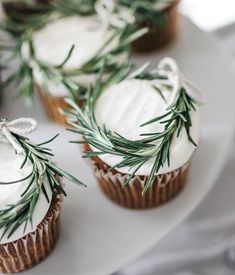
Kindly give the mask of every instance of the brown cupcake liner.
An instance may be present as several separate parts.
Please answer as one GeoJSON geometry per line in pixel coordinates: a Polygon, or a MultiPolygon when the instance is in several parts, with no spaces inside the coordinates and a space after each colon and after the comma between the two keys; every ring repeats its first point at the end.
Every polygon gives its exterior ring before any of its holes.
{"type": "Polygon", "coordinates": [[[37,227],[36,230],[13,242],[8,243],[0,245],[0,273],[8,273],[6,274],[21,272],[32,267],[44,259],[51,252],[55,245],[59,234],[60,222],[61,199],[61,195],[57,195],[57,196],[52,203],[45,217],[42,221],[37,227]]]}
{"type": "Polygon", "coordinates": [[[163,14],[165,21],[165,25],[161,26],[154,24],[150,21],[144,21],[137,23],[138,27],[140,28],[144,27],[148,27],[150,31],[132,43],[132,47],[134,51],[139,52],[149,52],[160,49],[161,48],[172,42],[175,38],[178,32],[179,24],[179,20],[180,18],[178,10],[178,2],[180,1],[175,1],[170,7],[166,8],[163,14]]]}
{"type": "Polygon", "coordinates": [[[123,174],[113,169],[109,170],[103,169],[100,165],[93,161],[93,166],[96,177],[100,188],[104,193],[108,197],[114,202],[126,208],[141,209],[151,208],[156,207],[168,202],[174,198],[183,188],[186,182],[186,178],[188,173],[189,163],[184,165],[178,169],[164,174],[156,175],[152,184],[146,192],[146,193],[142,195],[142,192],[144,188],[144,183],[146,179],[146,176],[135,176],[126,187],[123,188],[128,176],[127,174],[123,174]]]}
{"type": "Polygon", "coordinates": [[[40,98],[43,104],[45,112],[47,113],[48,118],[57,123],[61,124],[66,127],[70,126],[69,125],[67,121],[67,119],[64,115],[60,113],[59,109],[67,110],[70,108],[68,104],[65,102],[65,98],[63,97],[59,97],[53,96],[45,92],[38,86],[36,86],[36,91],[37,89],[40,98]]]}

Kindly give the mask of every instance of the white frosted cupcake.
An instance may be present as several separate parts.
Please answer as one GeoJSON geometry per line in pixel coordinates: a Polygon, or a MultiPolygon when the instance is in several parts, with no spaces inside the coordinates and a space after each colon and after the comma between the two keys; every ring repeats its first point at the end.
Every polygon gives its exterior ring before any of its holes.
{"type": "Polygon", "coordinates": [[[133,42],[133,49],[137,52],[148,52],[152,51],[157,50],[167,45],[173,41],[177,35],[179,27],[179,17],[178,6],[179,0],[150,0],[146,1],[132,0],[133,1],[125,0],[117,0],[117,5],[128,9],[130,13],[132,13],[135,19],[135,25],[140,28],[144,27],[148,27],[149,31],[143,36],[133,42]]]}
{"type": "Polygon", "coordinates": [[[38,145],[31,143],[29,139],[25,138],[20,134],[33,132],[36,127],[36,122],[31,119],[19,119],[9,122],[5,120],[0,120],[0,222],[0,273],[13,273],[22,271],[30,268],[44,259],[52,250],[57,240],[60,227],[60,219],[61,201],[62,197],[65,193],[61,184],[61,177],[63,176],[74,182],[80,183],[80,182],[59,168],[48,158],[52,153],[43,145],[38,145]]]}
{"type": "Polygon", "coordinates": [[[97,15],[84,17],[74,16],[62,18],[50,23],[44,28],[33,35],[32,40],[36,57],[40,62],[53,65],[64,64],[61,73],[54,72],[52,77],[47,78],[39,65],[34,63],[34,77],[42,100],[48,115],[56,121],[64,123],[66,119],[57,111],[61,108],[66,109],[67,107],[64,98],[72,95],[80,104],[86,97],[86,90],[95,80],[97,74],[101,68],[105,58],[108,65],[107,73],[112,70],[117,70],[123,63],[127,61],[129,57],[128,48],[128,44],[134,39],[133,30],[130,26],[124,25],[119,28],[106,28],[103,22],[97,15]],[[64,60],[70,49],[72,44],[74,47],[67,61],[64,63],[64,60]]]}
{"type": "MultiPolygon", "coordinates": [[[[104,45],[104,42],[109,40],[112,34],[103,30],[95,16],[83,17],[74,16],[72,17],[65,17],[48,24],[45,28],[35,33],[33,37],[33,42],[35,51],[35,55],[40,61],[55,65],[55,66],[62,63],[67,55],[72,45],[75,45],[74,49],[68,61],[63,67],[63,70],[71,74],[73,84],[72,91],[70,89],[65,83],[62,83],[61,74],[55,74],[52,79],[46,79],[40,68],[36,65],[34,68],[35,84],[36,82],[42,101],[49,116],[56,121],[64,123],[65,121],[64,117],[59,112],[60,108],[66,108],[64,98],[72,94],[79,93],[79,86],[86,88],[95,80],[97,69],[93,67],[92,60],[96,58],[100,59],[98,52],[104,45]],[[56,48],[52,46],[56,44],[56,48]]],[[[117,46],[118,40],[115,39],[112,43],[108,43],[107,47],[104,53],[108,53],[117,46]]],[[[80,100],[82,100],[84,95],[80,93],[80,100]]],[[[97,62],[94,60],[94,66],[97,66],[97,62]]]]}
{"type": "Polygon", "coordinates": [[[92,93],[84,110],[80,110],[76,104],[70,101],[73,111],[69,113],[69,119],[72,124],[83,137],[82,142],[85,148],[84,157],[91,158],[96,178],[101,188],[107,196],[120,205],[131,208],[147,208],[157,206],[167,202],[177,195],[183,188],[192,156],[199,142],[200,132],[200,117],[199,104],[203,101],[203,97],[193,85],[181,75],[174,60],[167,58],[161,61],[156,71],[146,72],[146,66],[132,74],[115,82],[102,84],[99,91],[92,93]]]}
{"type": "MultiPolygon", "coordinates": [[[[129,55],[129,44],[147,31],[144,29],[136,31],[132,24],[126,18],[122,18],[118,15],[114,13],[113,6],[108,8],[102,4],[104,1],[98,1],[92,14],[85,14],[81,11],[76,14],[76,6],[74,6],[74,11],[68,9],[72,3],[61,3],[64,1],[56,1],[51,4],[52,8],[40,17],[30,22],[26,21],[22,32],[16,46],[13,50],[18,60],[18,67],[14,66],[15,70],[9,78],[7,83],[16,82],[19,88],[19,94],[29,100],[33,97],[34,86],[36,86],[46,111],[51,119],[64,124],[66,119],[60,114],[59,109],[66,109],[67,105],[63,99],[68,96],[73,98],[81,105],[86,99],[86,91],[95,80],[97,75],[105,65],[107,78],[109,73],[117,70],[124,64],[128,63],[129,55]],[[35,21],[39,23],[35,26],[35,21]]],[[[5,30],[14,35],[14,25],[17,30],[17,23],[12,21],[5,30]]],[[[78,10],[83,9],[79,5],[78,10]]]]}

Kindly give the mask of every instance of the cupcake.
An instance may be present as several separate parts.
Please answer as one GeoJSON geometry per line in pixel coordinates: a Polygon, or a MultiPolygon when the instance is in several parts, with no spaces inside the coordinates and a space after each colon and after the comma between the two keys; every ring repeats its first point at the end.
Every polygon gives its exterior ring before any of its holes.
{"type": "Polygon", "coordinates": [[[0,273],[13,273],[23,271],[32,267],[44,259],[53,249],[57,241],[60,229],[60,216],[62,197],[65,193],[61,182],[62,176],[76,183],[81,183],[67,173],[56,166],[48,157],[52,155],[50,150],[44,146],[51,141],[35,145],[27,138],[21,135],[35,131],[37,123],[33,119],[22,118],[9,122],[5,120],[0,120],[0,205],[0,273]]]}
{"type": "Polygon", "coordinates": [[[59,110],[68,107],[63,98],[69,96],[76,100],[78,104],[82,104],[86,99],[86,92],[92,82],[93,84],[97,74],[105,65],[107,78],[109,73],[118,69],[128,62],[129,56],[129,44],[147,31],[144,28],[138,31],[124,18],[112,14],[113,10],[104,6],[97,2],[96,8],[98,13],[91,15],[85,15],[81,14],[65,16],[62,12],[66,13],[65,8],[62,10],[55,5],[55,9],[48,20],[47,24],[39,30],[31,32],[26,29],[20,40],[16,50],[19,58],[19,66],[13,74],[13,80],[20,82],[21,94],[26,96],[29,99],[32,94],[34,84],[41,99],[46,112],[51,119],[64,125],[66,121],[59,110]]]}
{"type": "Polygon", "coordinates": [[[133,49],[137,52],[148,52],[156,50],[161,48],[173,41],[176,36],[178,29],[179,18],[179,14],[177,8],[179,0],[158,0],[138,1],[119,0],[119,5],[122,5],[128,8],[134,14],[135,18],[135,22],[136,26],[140,28],[145,27],[149,27],[149,32],[132,43],[133,49]]]}
{"type": "Polygon", "coordinates": [[[135,72],[115,81],[96,83],[87,101],[86,106],[82,109],[70,100],[66,101],[71,105],[72,110],[68,114],[68,119],[75,129],[73,131],[82,135],[82,140],[78,142],[83,144],[85,158],[90,158],[93,166],[95,176],[102,191],[114,202],[124,207],[140,209],[155,207],[167,202],[179,194],[185,185],[188,172],[192,157],[199,143],[200,131],[200,113],[199,106],[204,100],[202,95],[194,85],[181,74],[175,61],[170,58],[165,58],[159,64],[158,69],[148,72],[146,64],[135,72]],[[101,87],[98,91],[96,86],[101,87]]]}

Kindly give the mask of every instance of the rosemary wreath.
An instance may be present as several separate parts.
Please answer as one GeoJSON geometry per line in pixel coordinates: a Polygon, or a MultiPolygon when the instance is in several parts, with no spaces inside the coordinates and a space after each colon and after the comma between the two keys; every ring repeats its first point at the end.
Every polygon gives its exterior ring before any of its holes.
{"type": "MultiPolygon", "coordinates": [[[[123,66],[126,66],[126,60],[122,63],[116,61],[118,56],[123,53],[127,53],[127,60],[129,55],[129,44],[148,31],[144,28],[137,31],[133,25],[126,23],[121,28],[112,27],[113,31],[112,35],[104,42],[102,47],[97,51],[96,55],[86,62],[83,66],[69,70],[64,68],[72,54],[74,49],[74,45],[71,45],[71,47],[61,64],[55,65],[39,60],[36,55],[33,43],[33,34],[36,29],[29,24],[24,25],[24,30],[14,43],[16,44],[8,45],[4,44],[0,46],[0,51],[3,52],[9,51],[5,59],[1,61],[1,67],[6,69],[7,66],[12,62],[17,61],[13,72],[9,68],[8,78],[2,81],[1,87],[2,91],[4,89],[13,82],[17,85],[19,91],[19,95],[23,95],[28,101],[32,100],[34,88],[36,81],[34,72],[35,68],[40,71],[43,78],[42,86],[45,91],[49,93],[48,83],[52,81],[62,84],[72,98],[76,98],[85,99],[87,87],[80,85],[73,77],[86,74],[97,74],[100,70],[102,66],[104,57],[106,60],[106,72],[118,70],[123,66]],[[114,39],[117,41],[116,45],[110,50],[106,51],[110,44],[114,39]]],[[[2,25],[2,28],[7,32],[14,35],[14,33],[9,26],[9,22],[11,22],[14,31],[15,22],[8,20],[6,26],[2,25]]],[[[58,2],[53,1],[54,5],[58,2]]]]}
{"type": "Polygon", "coordinates": [[[84,186],[84,184],[71,175],[60,168],[48,159],[53,155],[50,149],[44,146],[46,145],[54,140],[58,135],[47,141],[39,144],[34,144],[27,138],[21,135],[16,134],[17,130],[16,125],[22,121],[25,123],[29,123],[29,119],[19,119],[8,123],[5,119],[0,121],[0,128],[5,136],[12,144],[17,152],[21,152],[25,155],[21,167],[22,170],[28,162],[32,163],[32,171],[25,178],[10,182],[0,182],[0,185],[9,185],[27,181],[28,185],[22,194],[20,200],[15,204],[8,205],[7,208],[0,210],[0,229],[2,230],[2,234],[0,240],[7,234],[7,238],[11,237],[18,228],[24,223],[24,233],[29,222],[33,226],[32,216],[40,194],[43,193],[48,203],[51,203],[45,187],[45,182],[48,182],[52,193],[52,201],[58,194],[62,194],[66,196],[65,192],[59,181],[59,177],[63,177],[74,183],[84,186]]]}
{"type": "Polygon", "coordinates": [[[83,152],[83,157],[88,158],[105,154],[117,155],[123,159],[110,169],[128,167],[130,172],[124,186],[128,185],[139,169],[148,161],[153,160],[153,163],[150,175],[146,179],[144,185],[143,194],[145,193],[153,181],[156,174],[162,166],[166,163],[170,166],[170,153],[171,143],[174,136],[178,137],[183,129],[185,129],[189,140],[194,146],[197,146],[190,134],[190,129],[192,126],[191,115],[191,111],[196,111],[197,105],[200,103],[197,97],[198,90],[187,80],[179,73],[177,65],[172,59],[167,58],[162,60],[157,70],[148,71],[148,64],[143,66],[135,72],[128,75],[127,70],[120,71],[114,78],[114,76],[105,83],[101,81],[102,77],[100,77],[97,84],[90,91],[88,99],[83,109],[70,99],[67,100],[72,109],[65,112],[69,122],[75,128],[70,130],[83,136],[82,141],[74,141],[74,143],[89,144],[97,150],[83,152]],[[118,133],[108,130],[105,125],[99,125],[96,120],[94,110],[97,99],[104,89],[108,86],[128,78],[135,79],[149,80],[152,85],[159,94],[164,98],[161,92],[162,88],[172,88],[175,94],[173,102],[169,105],[165,114],[154,118],[139,127],[154,123],[159,123],[165,126],[162,132],[144,134],[137,140],[129,140],[122,136],[118,133]],[[196,95],[189,91],[193,90],[196,95]]]}

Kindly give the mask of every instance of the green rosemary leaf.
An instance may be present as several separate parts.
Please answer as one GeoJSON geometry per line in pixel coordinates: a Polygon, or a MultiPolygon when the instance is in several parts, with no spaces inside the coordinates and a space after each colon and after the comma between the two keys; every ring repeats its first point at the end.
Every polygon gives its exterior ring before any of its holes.
{"type": "Polygon", "coordinates": [[[25,181],[30,178],[33,174],[33,173],[32,171],[29,175],[19,180],[7,182],[0,182],[0,185],[8,185],[15,184],[20,182],[25,181]]]}
{"type": "Polygon", "coordinates": [[[142,195],[145,194],[148,189],[152,183],[154,179],[154,177],[160,167],[159,156],[157,156],[155,160],[149,176],[147,177],[145,182],[144,184],[144,188],[142,192],[142,195]]]}
{"type": "Polygon", "coordinates": [[[72,45],[68,53],[63,62],[59,65],[58,65],[54,67],[58,69],[62,68],[63,68],[63,67],[67,62],[70,58],[74,50],[75,46],[76,45],[72,45]]]}
{"type": "Polygon", "coordinates": [[[56,134],[56,135],[47,141],[46,141],[42,143],[37,144],[37,146],[39,146],[40,147],[52,142],[53,141],[60,135],[58,134],[56,134]]]}
{"type": "Polygon", "coordinates": [[[42,190],[45,197],[48,203],[50,203],[50,199],[49,198],[46,190],[44,185],[42,185],[42,190]]]}
{"type": "Polygon", "coordinates": [[[105,154],[104,152],[98,151],[88,151],[90,152],[84,151],[83,154],[83,158],[89,158],[105,154]]]}
{"type": "Polygon", "coordinates": [[[140,125],[142,127],[153,123],[159,121],[168,116],[172,113],[170,111],[168,112],[163,115],[150,120],[140,125]]]}
{"type": "Polygon", "coordinates": [[[129,77],[131,79],[138,77],[146,72],[146,71],[149,67],[150,66],[150,62],[148,62],[146,63],[139,68],[135,71],[130,74],[129,77]]]}
{"type": "Polygon", "coordinates": [[[128,177],[123,186],[121,187],[124,188],[128,185],[135,175],[136,173],[140,168],[143,164],[142,163],[138,165],[133,171],[129,176],[128,174],[128,177]]]}
{"type": "Polygon", "coordinates": [[[21,224],[20,222],[16,221],[12,227],[8,235],[8,237],[9,239],[21,224]]]}
{"type": "Polygon", "coordinates": [[[56,166],[51,163],[46,164],[53,170],[60,175],[64,177],[70,181],[76,183],[85,187],[86,187],[86,185],[68,173],[56,166]]]}
{"type": "Polygon", "coordinates": [[[64,195],[64,196],[68,196],[67,195],[65,191],[62,187],[59,181],[58,180],[58,176],[59,175],[55,176],[54,171],[50,170],[49,172],[48,170],[48,175],[50,176],[50,180],[53,187],[53,191],[54,190],[57,192],[53,194],[56,195],[58,193],[60,193],[64,195]]]}
{"type": "MultiPolygon", "coordinates": [[[[138,0],[134,0],[130,2],[129,0],[116,0],[116,4],[120,6],[123,6],[129,9],[135,17],[137,22],[146,22],[146,20],[150,20],[153,24],[159,25],[157,26],[162,27],[165,25],[166,20],[164,14],[165,13],[161,10],[157,10],[155,6],[156,2],[161,2],[166,3],[166,1],[162,0],[157,1],[155,0],[148,0],[144,1],[138,0]]],[[[170,6],[170,4],[174,1],[173,0],[172,1],[168,1],[170,6]]]]}
{"type": "Polygon", "coordinates": [[[28,148],[23,147],[25,151],[25,156],[24,161],[23,161],[21,166],[20,169],[22,169],[25,165],[27,163],[29,151],[28,148]]]}
{"type": "Polygon", "coordinates": [[[33,175],[28,185],[25,190],[21,195],[22,198],[25,194],[27,194],[27,193],[31,187],[35,180],[35,176],[33,175]]]}
{"type": "Polygon", "coordinates": [[[166,100],[162,92],[158,87],[154,86],[153,87],[159,94],[163,100],[165,103],[166,101],[166,100]]]}
{"type": "Polygon", "coordinates": [[[138,31],[137,31],[130,36],[125,40],[125,44],[127,45],[131,43],[139,38],[148,32],[150,30],[147,28],[143,28],[141,29],[138,31]]]}
{"type": "Polygon", "coordinates": [[[28,214],[28,220],[30,221],[32,228],[33,226],[33,222],[32,218],[34,209],[36,205],[40,192],[40,188],[35,188],[35,192],[33,193],[32,198],[30,202],[28,214]]]}

